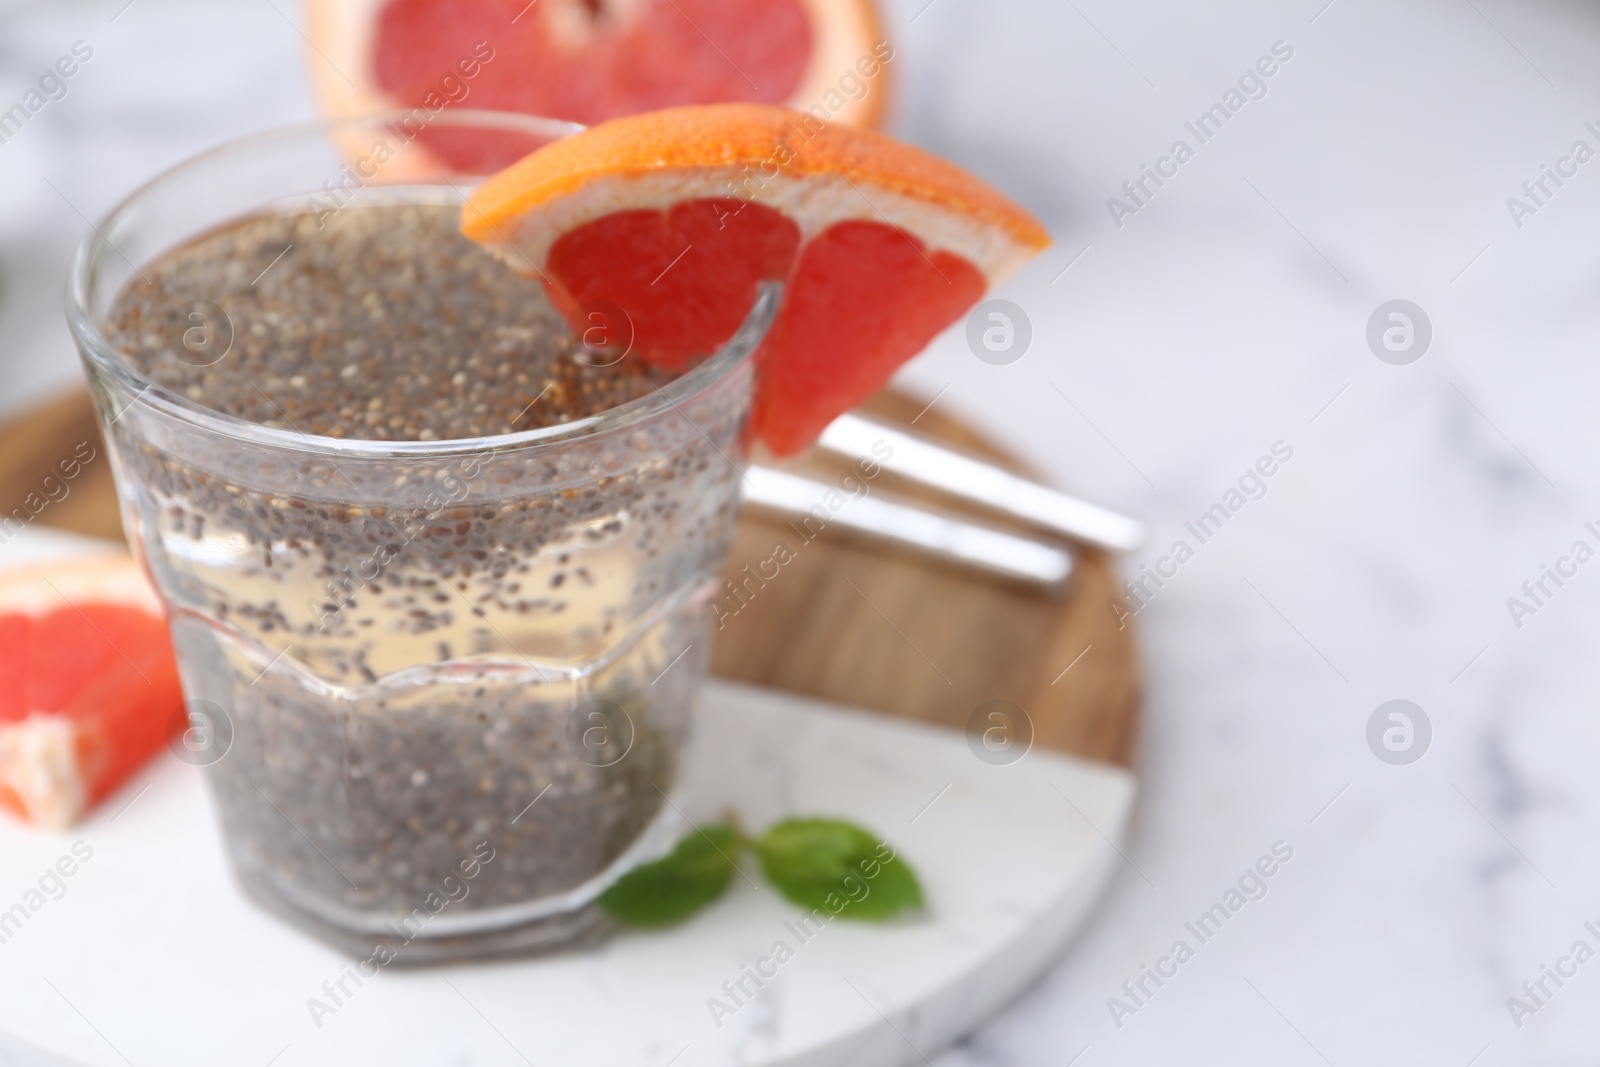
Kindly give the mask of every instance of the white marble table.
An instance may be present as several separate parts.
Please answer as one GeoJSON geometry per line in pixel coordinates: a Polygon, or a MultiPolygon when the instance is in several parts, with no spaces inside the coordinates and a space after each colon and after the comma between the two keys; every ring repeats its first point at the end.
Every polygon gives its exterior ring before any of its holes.
{"type": "MultiPolygon", "coordinates": [[[[1600,1045],[1600,963],[1571,960],[1576,940],[1600,950],[1600,865],[1590,844],[1600,821],[1596,640],[1600,566],[1560,562],[1580,539],[1600,549],[1595,411],[1600,409],[1600,159],[1531,202],[1520,189],[1584,141],[1600,149],[1600,7],[1579,0],[1120,4],[1104,0],[900,0],[890,9],[903,79],[897,130],[986,174],[1037,210],[1060,243],[1005,292],[1033,321],[1032,350],[1007,367],[979,362],[954,330],[905,373],[906,380],[990,425],[1065,485],[1151,520],[1155,540],[1128,565],[1171,573],[1140,613],[1150,680],[1143,792],[1127,863],[1097,921],[1042,983],[939,1064],[1585,1064],[1600,1045]],[[1373,310],[1393,298],[1414,301],[1432,321],[1432,347],[1409,366],[1379,361],[1364,337],[1373,310]],[[1365,739],[1373,711],[1392,698],[1416,702],[1433,726],[1426,756],[1406,766],[1380,761],[1365,739]],[[1294,52],[1206,144],[1186,129],[1281,40],[1294,52]],[[1281,841],[1294,855],[1204,944],[1188,928],[1281,841]],[[1105,203],[1181,138],[1195,153],[1118,227],[1105,203]],[[1188,529],[1279,442],[1294,453],[1203,541],[1188,529]],[[1577,572],[1532,600],[1521,588],[1547,565],[1577,572]],[[1182,565],[1161,562],[1181,538],[1194,552],[1182,565]],[[1146,965],[1177,973],[1138,989],[1146,965]],[[1514,220],[1508,196],[1539,208],[1514,220]],[[1184,939],[1193,957],[1160,963],[1184,939]],[[1538,610],[1512,618],[1510,597],[1538,610]],[[1544,965],[1577,972],[1555,984],[1544,965]]],[[[139,0],[115,20],[115,2],[12,5],[0,19],[0,100],[9,101],[76,39],[96,49],[69,91],[0,151],[0,408],[21,406],[77,373],[59,313],[58,284],[82,222],[159,165],[227,135],[309,113],[289,0],[139,0]]]]}

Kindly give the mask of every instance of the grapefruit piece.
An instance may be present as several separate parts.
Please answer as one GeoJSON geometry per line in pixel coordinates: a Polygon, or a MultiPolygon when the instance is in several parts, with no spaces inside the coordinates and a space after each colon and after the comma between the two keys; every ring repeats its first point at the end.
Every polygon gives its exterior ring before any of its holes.
{"type": "MultiPolygon", "coordinates": [[[[392,109],[463,107],[509,111],[588,124],[659,108],[728,101],[783,104],[813,111],[820,119],[873,126],[883,113],[893,49],[882,39],[872,0],[304,0],[312,86],[325,112],[339,117],[392,109]]],[[[481,135],[439,128],[420,130],[420,141],[459,172],[486,174],[516,160],[481,135]]]]}
{"type": "Polygon", "coordinates": [[[679,370],[733,336],[765,280],[785,282],[784,302],[760,352],[760,376],[750,430],[776,454],[788,455],[807,447],[830,421],[880,388],[897,368],[1050,242],[1040,223],[993,188],[947,161],[874,132],[816,121],[804,113],[761,104],[720,104],[666,110],[617,119],[545,146],[479,185],[463,207],[462,232],[543,279],[554,301],[578,330],[596,305],[619,306],[631,321],[635,352],[647,362],[679,370]]]}
{"type": "Polygon", "coordinates": [[[170,716],[184,705],[162,605],[137,565],[128,557],[77,559],[0,572],[0,805],[36,825],[64,828],[109,794],[165,743],[170,716]]]}

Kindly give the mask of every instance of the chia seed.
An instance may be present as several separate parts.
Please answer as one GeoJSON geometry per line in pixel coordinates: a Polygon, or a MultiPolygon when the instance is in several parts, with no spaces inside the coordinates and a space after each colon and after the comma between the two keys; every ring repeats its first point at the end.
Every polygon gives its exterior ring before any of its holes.
{"type": "MultiPolygon", "coordinates": [[[[119,396],[101,400],[129,413],[107,425],[128,523],[169,605],[186,695],[218,704],[232,721],[232,747],[207,771],[236,871],[257,898],[348,947],[385,940],[482,841],[496,856],[427,933],[463,955],[554,944],[600,925],[590,900],[610,871],[672,836],[670,795],[707,649],[705,594],[732,538],[739,476],[732,463],[749,399],[748,363],[706,390],[617,429],[541,446],[496,445],[416,457],[279,449],[197,428],[119,396]],[[598,702],[616,713],[605,725],[628,734],[616,758],[595,758],[572,716],[598,702]]],[[[165,388],[220,412],[290,432],[379,441],[454,441],[576,421],[650,394],[674,378],[628,358],[590,359],[541,289],[457,233],[457,208],[418,196],[346,208],[330,218],[291,213],[255,216],[201,236],[144,267],[107,313],[105,331],[135,369],[165,388]],[[214,362],[170,345],[172,317],[203,304],[231,343],[214,362]]]]}
{"type": "Polygon", "coordinates": [[[140,372],[158,384],[218,411],[276,428],[339,438],[411,441],[470,438],[533,429],[591,415],[651,393],[674,376],[627,358],[610,365],[576,341],[535,278],[525,278],[458,232],[459,208],[443,202],[355,205],[325,218],[310,213],[263,215],[203,236],[143,269],[144,276],[120,296],[104,332],[140,372]],[[192,359],[170,340],[173,313],[203,299],[222,308],[233,344],[217,363],[192,359]]]}

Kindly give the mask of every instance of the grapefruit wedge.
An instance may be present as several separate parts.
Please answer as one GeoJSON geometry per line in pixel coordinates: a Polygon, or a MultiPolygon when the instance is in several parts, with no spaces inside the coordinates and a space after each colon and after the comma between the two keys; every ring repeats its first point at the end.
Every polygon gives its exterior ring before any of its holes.
{"type": "Polygon", "coordinates": [[[125,556],[104,559],[74,560],[0,572],[0,805],[35,825],[65,827],[111,793],[165,743],[172,714],[184,705],[162,606],[137,565],[125,556]]]}
{"type": "Polygon", "coordinates": [[[611,121],[541,148],[478,186],[463,208],[462,231],[544,281],[555,303],[580,330],[588,308],[604,303],[619,307],[630,317],[637,357],[675,370],[714,350],[737,330],[763,281],[784,281],[784,302],[763,346],[750,431],[779,456],[803,450],[836,417],[879,389],[897,368],[1050,242],[1040,223],[993,188],[947,161],[874,132],[818,122],[790,109],[750,104],[720,104],[659,111],[611,121]]]}
{"type": "MultiPolygon", "coordinates": [[[[872,0],[304,0],[308,68],[323,111],[339,117],[399,108],[433,114],[446,107],[495,109],[589,124],[663,107],[730,101],[782,104],[813,112],[821,119],[870,126],[877,123],[886,101],[892,48],[882,39],[872,0]]],[[[421,141],[456,170],[482,174],[514,161],[486,159],[495,149],[459,131],[425,130],[421,141]]]]}

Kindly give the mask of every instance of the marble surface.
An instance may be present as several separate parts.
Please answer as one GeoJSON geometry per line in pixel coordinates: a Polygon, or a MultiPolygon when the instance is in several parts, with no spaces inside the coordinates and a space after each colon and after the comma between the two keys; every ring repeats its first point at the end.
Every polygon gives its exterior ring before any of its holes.
{"type": "MultiPolygon", "coordinates": [[[[1579,1065],[1600,1045],[1600,964],[1571,960],[1575,941],[1600,950],[1600,863],[1590,845],[1600,819],[1600,721],[1594,713],[1599,564],[1529,597],[1521,588],[1567,557],[1600,513],[1593,413],[1599,404],[1600,159],[1530,201],[1520,189],[1584,142],[1600,150],[1600,7],[1580,0],[1307,0],[1196,5],[1074,0],[897,0],[888,6],[902,80],[895,129],[997,181],[1041,214],[1059,244],[1002,293],[1032,319],[1032,349],[1009,366],[978,361],[955,329],[905,372],[906,381],[990,426],[1061,484],[1151,520],[1154,542],[1127,562],[1172,573],[1139,614],[1149,677],[1143,787],[1126,862],[1100,915],[1047,977],[938,1064],[1308,1064],[1579,1065]],[[1409,366],[1381,362],[1365,340],[1369,317],[1394,298],[1419,304],[1433,325],[1432,347],[1409,366]],[[1426,755],[1407,766],[1384,762],[1366,741],[1373,711],[1394,698],[1415,702],[1433,726],[1426,755]],[[1185,130],[1281,40],[1294,52],[1205,145],[1185,130]],[[1187,929],[1281,841],[1294,856],[1204,945],[1187,929]],[[1204,544],[1184,526],[1221,501],[1277,442],[1294,451],[1204,544]],[[1194,156],[1118,226],[1106,201],[1186,137],[1194,156]],[[1133,985],[1182,939],[1194,952],[1163,985],[1133,985]],[[1543,967],[1577,969],[1557,986],[1543,967]],[[1161,564],[1181,538],[1193,553],[1161,564]],[[1513,218],[1511,196],[1539,209],[1513,218]]],[[[81,223],[157,167],[218,138],[309,113],[288,0],[139,0],[115,19],[117,2],[13,5],[0,18],[0,99],[11,100],[75,39],[97,50],[70,89],[0,151],[1,407],[20,405],[76,374],[56,293],[81,223]]]]}

